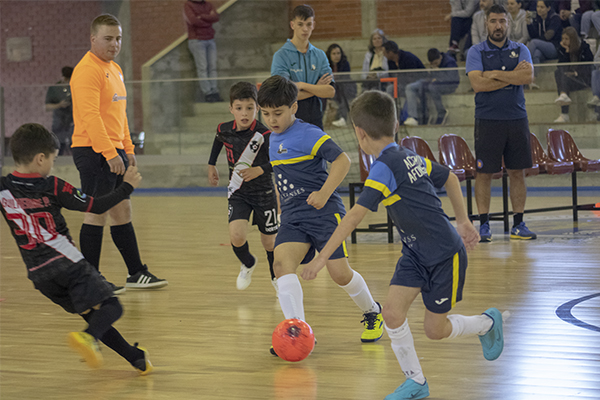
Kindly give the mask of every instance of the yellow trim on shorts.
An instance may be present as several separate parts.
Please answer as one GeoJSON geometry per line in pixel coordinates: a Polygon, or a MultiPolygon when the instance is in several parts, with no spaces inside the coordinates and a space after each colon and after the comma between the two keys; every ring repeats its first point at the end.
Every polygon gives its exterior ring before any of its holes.
{"type": "Polygon", "coordinates": [[[317,152],[322,145],[325,141],[331,138],[329,135],[323,135],[315,144],[312,149],[311,154],[312,156],[316,156],[317,152]]]}
{"type": "MultiPolygon", "coordinates": [[[[342,243],[344,253],[345,257],[348,257],[348,253],[346,245],[346,241],[344,240],[342,243]]],[[[336,213],[334,214],[338,223],[338,227],[341,222],[341,218],[339,213],[336,213]]]]}
{"type": "Polygon", "coordinates": [[[453,272],[452,289],[452,293],[451,306],[453,309],[456,303],[459,281],[459,274],[460,270],[459,265],[460,267],[459,258],[459,253],[457,252],[453,257],[453,272]]]}
{"type": "Polygon", "coordinates": [[[385,206],[389,206],[395,203],[396,202],[401,200],[401,198],[399,195],[396,194],[384,200],[383,199],[382,204],[385,206]]]}
{"type": "Polygon", "coordinates": [[[370,187],[383,193],[384,197],[386,197],[390,196],[391,192],[389,188],[384,184],[370,179],[367,179],[364,184],[365,187],[370,187]]]}
{"type": "Polygon", "coordinates": [[[423,158],[424,162],[425,161],[427,173],[430,177],[432,169],[432,165],[431,160],[427,159],[428,158],[423,158]]]}

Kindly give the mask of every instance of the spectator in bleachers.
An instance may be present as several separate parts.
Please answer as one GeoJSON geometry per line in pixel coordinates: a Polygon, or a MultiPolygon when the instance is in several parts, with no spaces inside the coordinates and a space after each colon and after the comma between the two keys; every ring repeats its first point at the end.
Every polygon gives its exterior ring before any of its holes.
{"type": "Polygon", "coordinates": [[[335,127],[341,127],[346,126],[346,121],[348,117],[349,107],[357,92],[356,83],[353,82],[350,75],[336,75],[340,72],[350,72],[351,68],[343,49],[337,44],[331,44],[327,49],[326,54],[331,68],[334,74],[336,92],[333,100],[338,104],[338,108],[336,118],[332,123],[335,127]]]}
{"type": "MultiPolygon", "coordinates": [[[[596,65],[596,68],[592,72],[591,87],[592,85],[592,93],[593,97],[587,102],[588,106],[594,108],[597,115],[597,120],[600,120],[600,65],[596,65]]],[[[594,58],[594,62],[600,63],[600,46],[599,46],[594,58]]]]}
{"type": "Polygon", "coordinates": [[[59,155],[65,155],[70,154],[70,145],[74,127],[72,101],[71,96],[71,92],[69,84],[73,71],[73,67],[67,66],[62,68],[62,79],[55,85],[50,87],[47,92],[45,102],[45,110],[53,112],[52,130],[59,140],[60,144],[59,155]]]}
{"type": "Polygon", "coordinates": [[[583,15],[588,11],[593,11],[593,4],[597,0],[578,0],[577,3],[579,5],[574,5],[571,10],[571,14],[570,23],[574,27],[579,33],[581,29],[581,23],[583,15]]]}
{"type": "MultiPolygon", "coordinates": [[[[558,123],[569,122],[569,106],[572,102],[569,96],[570,92],[585,89],[590,87],[591,83],[592,65],[572,65],[570,66],[559,66],[555,72],[555,78],[559,96],[554,102],[561,106],[561,115],[553,122],[558,123]]],[[[591,62],[594,57],[588,44],[584,41],[580,40],[576,30],[572,27],[566,27],[563,32],[559,50],[558,48],[558,63],[591,62]]]]}
{"type": "Polygon", "coordinates": [[[435,124],[440,125],[445,124],[448,114],[442,102],[442,95],[451,94],[457,89],[460,80],[456,61],[449,53],[441,53],[438,49],[430,48],[427,55],[432,70],[427,78],[408,84],[406,88],[406,97],[408,117],[404,124],[415,126],[421,123],[426,123],[424,117],[427,105],[425,95],[429,95],[434,103],[437,113],[437,118],[435,124]],[[443,71],[447,68],[453,68],[453,70],[443,71]]]}
{"type": "Polygon", "coordinates": [[[508,0],[506,9],[507,8],[509,20],[509,39],[513,41],[525,44],[529,41],[529,37],[526,18],[526,11],[522,9],[523,0],[508,0]]]}
{"type": "Polygon", "coordinates": [[[471,31],[472,45],[477,44],[482,42],[487,39],[487,35],[486,16],[488,11],[494,4],[494,0],[480,0],[480,10],[476,12],[473,16],[473,22],[471,27],[471,31]]]}
{"type": "MultiPolygon", "coordinates": [[[[385,58],[383,45],[388,41],[384,33],[381,29],[375,29],[371,35],[369,41],[368,49],[364,58],[362,70],[363,72],[362,79],[371,79],[375,81],[383,77],[387,77],[388,65],[387,59],[385,58]]],[[[379,88],[379,82],[365,82],[362,84],[363,90],[367,90],[379,88]]]]}
{"type": "Polygon", "coordinates": [[[212,25],[219,21],[219,16],[211,2],[203,0],[188,0],[184,5],[184,18],[187,25],[188,33],[188,47],[194,58],[198,76],[201,80],[200,87],[206,102],[218,102],[223,100],[219,94],[216,80],[206,80],[205,78],[217,78],[217,47],[214,39],[215,31],[212,25]]]}
{"type": "Polygon", "coordinates": [[[527,21],[528,32],[531,39],[528,45],[534,65],[550,59],[554,59],[558,57],[558,47],[561,40],[562,30],[563,29],[561,20],[558,14],[551,8],[552,0],[546,0],[544,1],[538,1],[536,10],[537,14],[534,18],[528,18],[527,21]]]}
{"type": "MultiPolygon", "coordinates": [[[[415,73],[400,73],[392,74],[391,71],[421,69],[425,69],[425,67],[419,58],[412,53],[400,49],[396,43],[392,41],[388,41],[383,45],[384,49],[384,55],[388,61],[389,75],[397,77],[398,81],[398,93],[401,94],[405,93],[405,89],[408,84],[415,81],[424,76],[423,74],[415,73]]],[[[389,85],[388,90],[393,93],[393,86],[389,85]]]]}
{"type": "Polygon", "coordinates": [[[459,43],[462,38],[466,36],[463,52],[465,53],[471,45],[471,27],[473,14],[479,9],[479,0],[450,0],[451,9],[451,13],[445,16],[444,20],[446,21],[451,20],[451,26],[450,41],[448,51],[456,54],[459,50],[459,43]]]}
{"type": "Polygon", "coordinates": [[[581,17],[580,33],[583,38],[586,39],[588,38],[590,30],[593,25],[598,33],[600,33],[600,0],[595,0],[591,1],[588,1],[590,9],[584,12],[581,17]]]}

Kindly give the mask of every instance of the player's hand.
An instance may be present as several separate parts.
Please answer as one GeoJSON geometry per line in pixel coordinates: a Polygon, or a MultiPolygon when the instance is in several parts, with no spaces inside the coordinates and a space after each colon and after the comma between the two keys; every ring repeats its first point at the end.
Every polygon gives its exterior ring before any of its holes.
{"type": "Polygon", "coordinates": [[[319,85],[328,85],[332,82],[333,78],[333,75],[329,73],[325,73],[317,82],[316,84],[319,85]]]}
{"type": "Polygon", "coordinates": [[[137,168],[137,160],[135,156],[135,154],[127,154],[127,157],[129,162],[129,166],[136,166],[137,168]]]}
{"type": "Polygon", "coordinates": [[[108,164],[110,168],[110,172],[114,173],[118,175],[123,175],[125,172],[125,165],[123,161],[119,155],[118,155],[112,159],[108,160],[107,161],[108,164]]]}
{"type": "Polygon", "coordinates": [[[241,170],[239,170],[238,174],[243,178],[244,182],[247,182],[252,180],[256,178],[264,173],[262,167],[250,167],[252,168],[248,168],[241,170]]]}
{"type": "Polygon", "coordinates": [[[208,179],[211,186],[217,186],[219,182],[219,175],[218,171],[216,167],[212,165],[208,165],[208,179]]]}
{"type": "Polygon", "coordinates": [[[306,203],[312,206],[318,210],[324,207],[327,202],[329,198],[330,197],[324,194],[320,192],[322,191],[315,191],[317,192],[312,192],[309,196],[306,203]]]}
{"type": "Polygon", "coordinates": [[[451,13],[448,14],[444,16],[444,21],[450,21],[451,19],[451,15],[452,17],[451,13]]]}
{"type": "Polygon", "coordinates": [[[466,249],[468,253],[476,247],[480,240],[480,236],[477,230],[471,222],[467,220],[467,222],[457,224],[457,231],[462,239],[466,249]]]}
{"type": "Polygon", "coordinates": [[[142,175],[138,172],[138,168],[135,166],[129,166],[126,171],[123,178],[123,181],[128,183],[132,185],[135,189],[136,188],[138,187],[142,179],[142,175]]]}
{"type": "Polygon", "coordinates": [[[315,258],[309,263],[305,265],[301,273],[300,272],[301,277],[305,280],[312,280],[316,278],[318,273],[325,265],[325,263],[321,262],[319,262],[317,258],[315,258]]]}

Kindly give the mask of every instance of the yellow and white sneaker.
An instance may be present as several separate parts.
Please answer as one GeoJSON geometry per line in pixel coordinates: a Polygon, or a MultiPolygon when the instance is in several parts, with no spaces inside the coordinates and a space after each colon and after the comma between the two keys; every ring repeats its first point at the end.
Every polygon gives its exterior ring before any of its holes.
{"type": "Polygon", "coordinates": [[[138,371],[138,373],[142,376],[148,375],[153,371],[153,367],[149,359],[149,353],[145,348],[137,346],[139,345],[136,342],[133,346],[143,351],[144,357],[135,361],[135,362],[130,364],[138,371]]]}
{"type": "Polygon", "coordinates": [[[384,323],[381,312],[381,306],[378,302],[377,304],[379,307],[379,312],[364,313],[364,318],[361,322],[365,324],[365,329],[361,336],[361,342],[374,342],[378,340],[382,337],[384,328],[384,323]]]}
{"type": "Polygon", "coordinates": [[[68,334],[68,341],[71,348],[72,348],[80,354],[88,365],[93,368],[99,368],[103,363],[103,359],[97,340],[91,335],[85,332],[72,332],[68,334]]]}

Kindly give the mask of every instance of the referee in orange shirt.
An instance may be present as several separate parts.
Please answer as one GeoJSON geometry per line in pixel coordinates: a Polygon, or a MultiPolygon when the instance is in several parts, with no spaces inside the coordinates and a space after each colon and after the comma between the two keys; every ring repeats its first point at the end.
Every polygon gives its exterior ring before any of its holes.
{"type": "MultiPolygon", "coordinates": [[[[128,126],[126,111],[126,101],[127,97],[122,70],[113,60],[120,53],[122,37],[122,28],[117,18],[109,14],[103,14],[94,19],[91,26],[91,48],[74,69],[70,84],[72,96],[74,125],[74,131],[72,139],[72,154],[80,175],[82,192],[95,197],[107,194],[120,185],[128,165],[136,166],[136,160],[128,126]]],[[[111,234],[113,241],[119,250],[128,268],[128,276],[125,287],[114,286],[113,290],[117,294],[128,288],[147,289],[165,287],[168,282],[153,275],[141,261],[134,229],[131,220],[131,202],[129,197],[102,215],[86,213],[80,233],[80,247],[85,259],[98,269],[104,228],[108,216],[110,216],[111,234]]]]}

